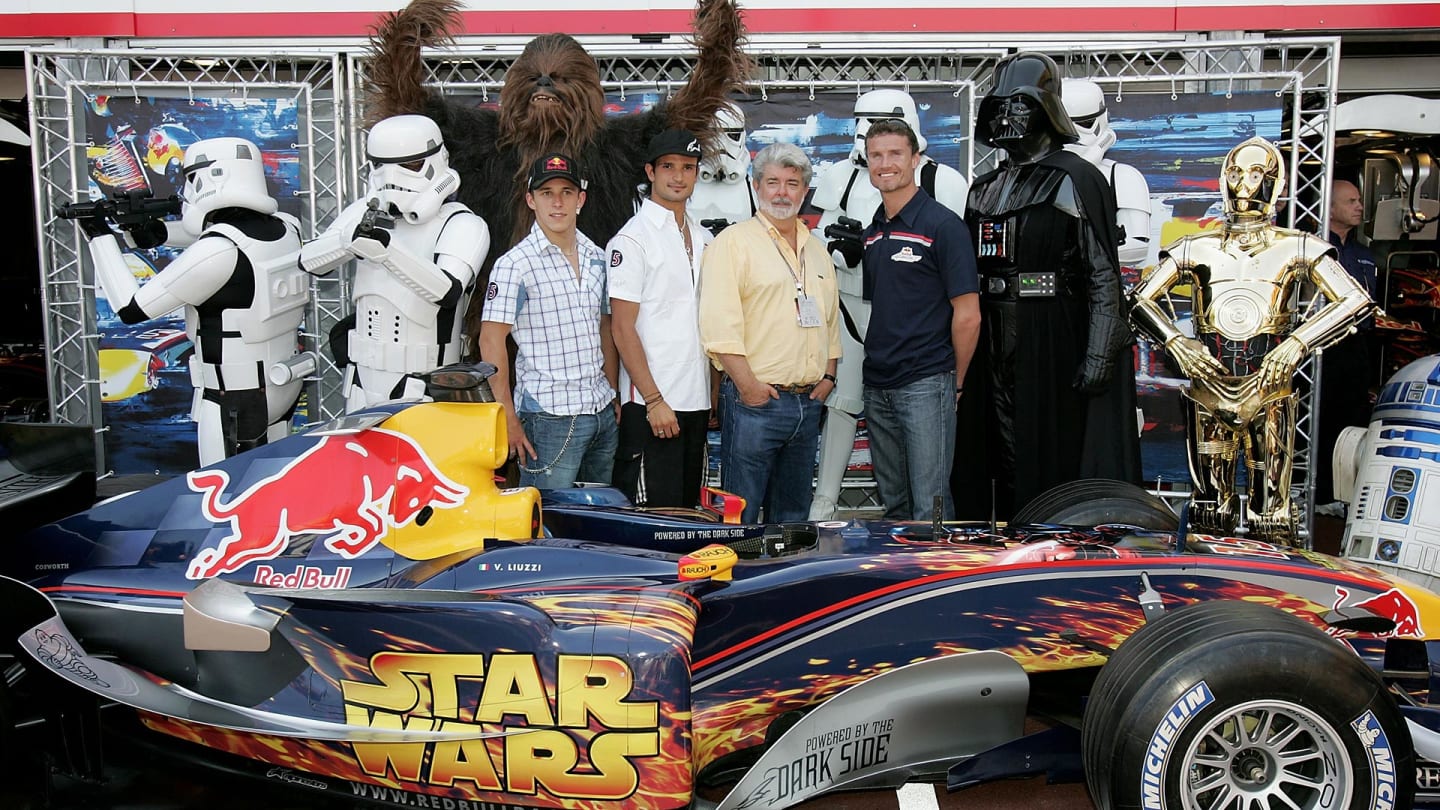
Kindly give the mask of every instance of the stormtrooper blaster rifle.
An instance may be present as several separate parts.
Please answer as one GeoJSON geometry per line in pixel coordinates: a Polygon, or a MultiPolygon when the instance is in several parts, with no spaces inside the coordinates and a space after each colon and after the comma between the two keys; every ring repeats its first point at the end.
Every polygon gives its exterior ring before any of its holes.
{"type": "Polygon", "coordinates": [[[720,232],[733,223],[728,219],[721,216],[716,218],[709,218],[700,220],[700,225],[710,231],[713,236],[718,236],[720,232]]]}
{"type": "Polygon", "coordinates": [[[130,235],[138,248],[150,248],[165,243],[168,232],[163,221],[167,216],[179,216],[182,211],[182,202],[176,195],[157,200],[149,191],[133,190],[122,193],[118,191],[110,198],[84,203],[69,203],[62,206],[58,213],[59,218],[77,221],[89,239],[110,233],[110,222],[130,235]]]}
{"type": "Polygon", "coordinates": [[[838,253],[846,268],[859,266],[863,253],[863,243],[864,225],[858,220],[842,215],[833,223],[827,226],[823,231],[823,235],[830,240],[827,244],[827,250],[834,256],[838,253]]]}
{"type": "Polygon", "coordinates": [[[354,239],[369,238],[388,246],[389,242],[389,231],[394,228],[396,219],[381,208],[378,199],[372,198],[367,202],[367,207],[354,232],[354,239]]]}

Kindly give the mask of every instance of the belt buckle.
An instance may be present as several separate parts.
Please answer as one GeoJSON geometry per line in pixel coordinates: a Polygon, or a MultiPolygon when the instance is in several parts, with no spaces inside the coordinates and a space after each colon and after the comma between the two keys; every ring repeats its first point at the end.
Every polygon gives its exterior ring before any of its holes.
{"type": "Polygon", "coordinates": [[[1041,272],[1029,273],[1021,272],[1019,276],[1019,283],[1018,296],[1023,298],[1034,297],[1055,297],[1057,293],[1057,274],[1053,272],[1041,272]]]}

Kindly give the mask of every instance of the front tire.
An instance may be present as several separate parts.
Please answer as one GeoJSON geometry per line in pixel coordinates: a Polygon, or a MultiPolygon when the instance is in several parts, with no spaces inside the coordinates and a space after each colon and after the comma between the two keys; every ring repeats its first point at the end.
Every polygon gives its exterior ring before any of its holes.
{"type": "Polygon", "coordinates": [[[1107,479],[1083,479],[1056,486],[1035,497],[1012,517],[1010,524],[1045,523],[1076,525],[1094,525],[1110,523],[1121,523],[1159,531],[1173,531],[1179,528],[1179,518],[1164,500],[1131,483],[1107,479]]]}
{"type": "Polygon", "coordinates": [[[1202,603],[1175,610],[1140,629],[1123,644],[1098,676],[1083,719],[1082,750],[1088,786],[1097,807],[1161,810],[1305,810],[1409,808],[1413,801],[1414,755],[1407,727],[1380,677],[1351,650],[1295,616],[1255,603],[1222,601],[1202,603]]]}

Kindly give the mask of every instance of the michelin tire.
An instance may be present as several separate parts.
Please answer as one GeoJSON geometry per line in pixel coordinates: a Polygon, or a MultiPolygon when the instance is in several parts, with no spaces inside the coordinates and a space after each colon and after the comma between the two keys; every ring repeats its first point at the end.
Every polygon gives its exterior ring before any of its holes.
{"type": "Polygon", "coordinates": [[[1407,727],[1380,677],[1353,651],[1297,617],[1258,603],[1226,601],[1201,603],[1174,610],[1138,630],[1118,649],[1096,679],[1082,725],[1082,753],[1088,786],[1097,808],[1172,810],[1291,807],[1301,810],[1409,808],[1413,801],[1414,756],[1407,727]]]}

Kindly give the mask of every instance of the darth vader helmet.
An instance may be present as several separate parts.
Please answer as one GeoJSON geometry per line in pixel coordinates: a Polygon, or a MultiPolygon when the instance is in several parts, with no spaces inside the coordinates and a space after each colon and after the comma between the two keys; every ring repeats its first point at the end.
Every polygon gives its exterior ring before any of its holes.
{"type": "Polygon", "coordinates": [[[1012,158],[1023,161],[1039,158],[1064,144],[1078,142],[1079,136],[1064,108],[1058,69],[1053,60],[1044,54],[1025,52],[1002,59],[997,66],[992,88],[979,105],[975,133],[977,140],[989,146],[1005,149],[1012,158]]]}

